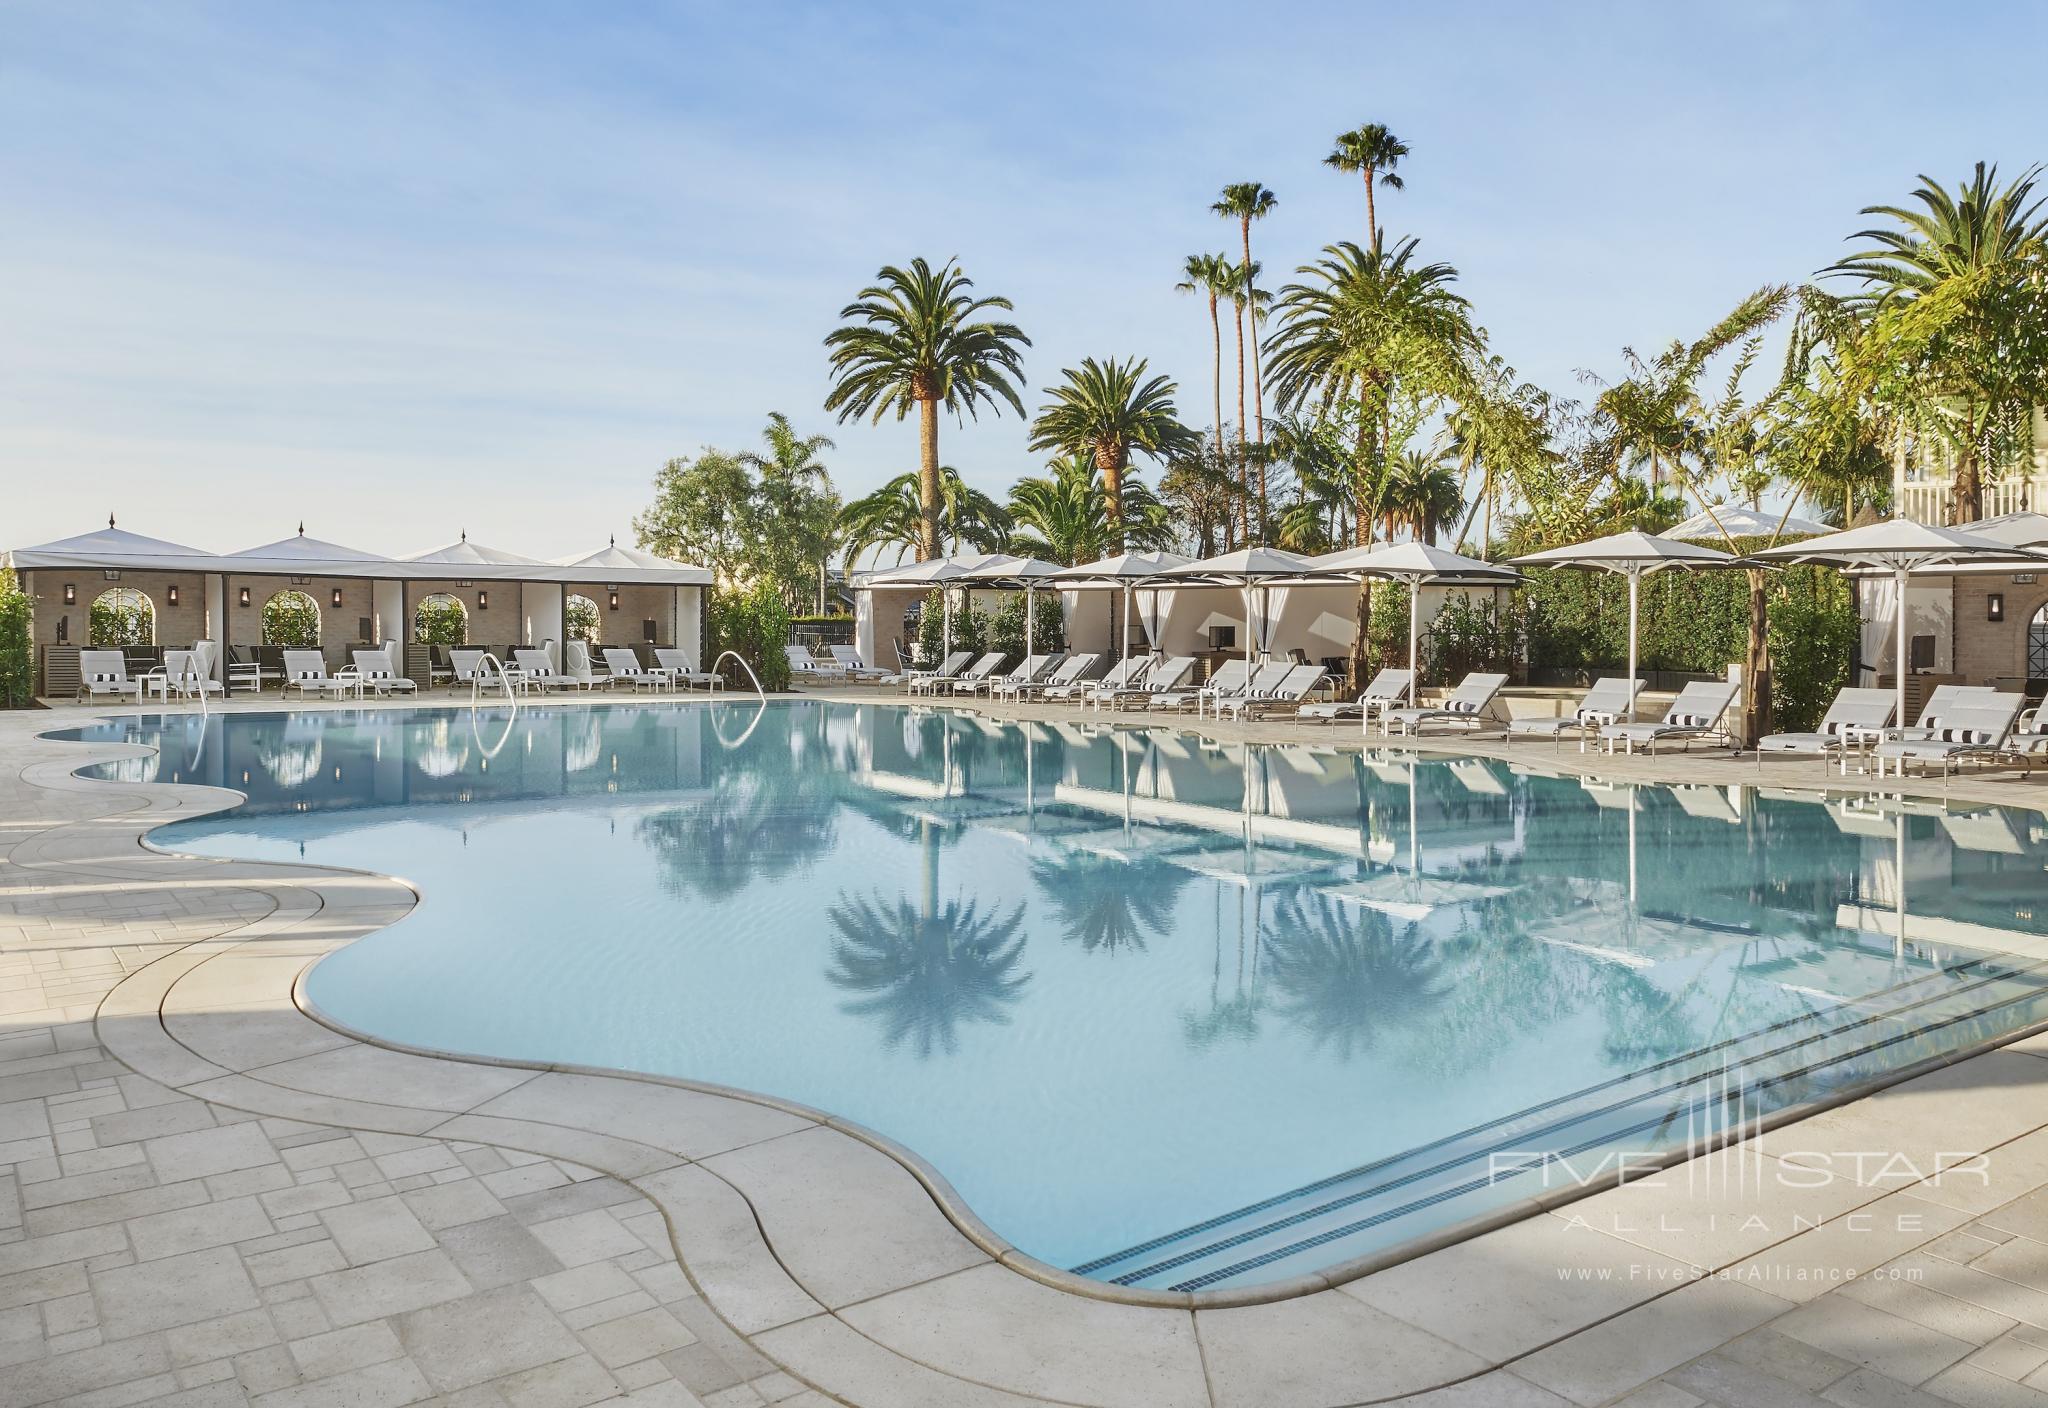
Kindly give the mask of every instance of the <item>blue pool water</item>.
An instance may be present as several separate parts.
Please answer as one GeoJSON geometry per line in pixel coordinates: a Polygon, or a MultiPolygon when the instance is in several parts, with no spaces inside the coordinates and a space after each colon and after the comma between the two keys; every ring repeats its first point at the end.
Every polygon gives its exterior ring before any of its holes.
{"type": "Polygon", "coordinates": [[[1045,1261],[1136,1286],[1198,1288],[1266,1282],[1377,1252],[1515,1200],[1618,1152],[1669,1150],[1732,1120],[1875,1081],[1908,1064],[2048,1019],[2037,955],[2046,953],[2048,829],[2039,813],[1723,788],[1615,787],[1481,761],[1419,760],[1332,748],[1218,746],[1164,729],[999,726],[955,712],[812,701],[216,716],[144,715],[84,727],[75,737],[153,744],[157,753],[88,770],[114,778],[215,783],[248,795],[237,811],[160,829],[155,842],[185,852],[331,863],[403,876],[424,895],[410,917],[321,961],[307,980],[311,1000],[342,1023],[401,1044],[670,1074],[762,1092],[845,1115],[925,1156],[997,1233],[1045,1261]]]}

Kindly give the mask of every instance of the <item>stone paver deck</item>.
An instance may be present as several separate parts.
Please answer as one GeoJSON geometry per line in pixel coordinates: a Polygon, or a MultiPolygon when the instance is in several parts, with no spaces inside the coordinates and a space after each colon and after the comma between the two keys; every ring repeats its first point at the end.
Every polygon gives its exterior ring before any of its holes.
{"type": "MultiPolygon", "coordinates": [[[[205,788],[79,782],[71,769],[120,752],[35,738],[71,712],[0,716],[0,1404],[330,1405],[842,1402],[856,1405],[1321,1408],[1390,1400],[1454,1408],[1502,1405],[2048,1404],[2048,1040],[2037,1037],[1951,1065],[1659,1176],[1571,1203],[1369,1276],[1268,1303],[1127,1304],[1050,1285],[995,1239],[947,1216],[915,1167],[830,1117],[664,1081],[398,1052],[322,1025],[295,1002],[296,979],[316,958],[405,912],[412,893],[379,877],[162,855],[138,844],[151,825],[233,801],[205,788]]],[[[1612,769],[1721,769],[1753,781],[1754,764],[1660,759],[1612,769]]],[[[2037,784],[1984,778],[1959,786],[2030,798],[2037,784]]]]}

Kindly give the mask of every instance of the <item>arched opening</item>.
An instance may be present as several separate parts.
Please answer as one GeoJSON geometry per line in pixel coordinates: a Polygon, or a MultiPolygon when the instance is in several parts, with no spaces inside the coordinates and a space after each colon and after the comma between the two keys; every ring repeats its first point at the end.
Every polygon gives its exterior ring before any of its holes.
{"type": "Polygon", "coordinates": [[[566,639],[580,641],[593,645],[598,644],[600,618],[597,603],[588,597],[572,594],[566,598],[564,613],[564,631],[566,639]]]}
{"type": "Polygon", "coordinates": [[[446,646],[459,646],[467,643],[467,612],[462,602],[450,593],[434,593],[423,598],[415,608],[413,621],[414,639],[418,643],[446,646]]]}
{"type": "Polygon", "coordinates": [[[156,641],[155,609],[151,598],[140,590],[130,587],[114,587],[104,592],[90,604],[88,634],[90,645],[95,648],[112,648],[153,645],[156,641]]]}
{"type": "Polygon", "coordinates": [[[262,644],[289,648],[316,649],[320,647],[320,611],[316,601],[306,593],[295,590],[285,590],[272,595],[261,608],[262,644]]]}

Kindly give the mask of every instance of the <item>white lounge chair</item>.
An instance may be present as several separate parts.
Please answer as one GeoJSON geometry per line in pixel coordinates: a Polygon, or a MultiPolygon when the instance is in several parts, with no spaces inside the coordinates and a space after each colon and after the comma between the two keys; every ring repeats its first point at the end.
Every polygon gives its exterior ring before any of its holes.
{"type": "Polygon", "coordinates": [[[360,649],[352,653],[356,673],[364,688],[380,695],[416,692],[416,682],[393,669],[392,655],[385,650],[360,649]]]}
{"type": "Polygon", "coordinates": [[[1303,704],[1294,716],[1303,721],[1332,722],[1344,719],[1358,718],[1368,723],[1381,714],[1397,706],[1409,697],[1413,683],[1413,672],[1403,668],[1387,668],[1379,671],[1353,701],[1303,704]]]}
{"type": "Polygon", "coordinates": [[[1123,688],[1107,692],[1098,691],[1090,695],[1090,701],[1098,712],[1106,703],[1113,713],[1127,703],[1142,706],[1155,697],[1178,690],[1192,675],[1196,661],[1190,656],[1165,658],[1155,663],[1142,679],[1135,679],[1123,688]]]}
{"type": "Polygon", "coordinates": [[[1943,721],[1957,707],[1966,703],[1976,696],[1990,696],[1999,692],[1992,687],[1945,684],[1934,687],[1924,702],[1920,714],[1913,724],[1887,728],[1884,732],[1884,741],[1937,739],[1943,721]]]}
{"type": "Polygon", "coordinates": [[[785,656],[793,676],[804,676],[821,679],[842,678],[846,672],[836,662],[819,660],[804,646],[793,644],[783,647],[785,656]]]}
{"type": "Polygon", "coordinates": [[[673,682],[690,687],[702,687],[712,691],[723,690],[724,678],[715,671],[709,672],[698,669],[695,661],[683,650],[676,648],[657,648],[654,652],[659,670],[667,674],[673,682]]]}
{"type": "Polygon", "coordinates": [[[107,695],[130,696],[140,701],[142,682],[127,676],[124,652],[117,649],[86,649],[79,653],[80,679],[78,697],[82,699],[107,695]]]}
{"type": "Polygon", "coordinates": [[[1829,756],[1841,755],[1846,770],[1848,750],[1882,741],[1884,732],[1893,721],[1897,695],[1893,689],[1850,688],[1840,690],[1815,731],[1776,733],[1759,739],[1756,748],[1759,769],[1767,753],[1818,755],[1824,771],[1829,756]]]}
{"type": "Polygon", "coordinates": [[[884,682],[892,678],[892,671],[866,665],[854,647],[847,645],[830,645],[828,649],[833,661],[848,678],[884,682]]]}
{"type": "Polygon", "coordinates": [[[2006,752],[2024,697],[2016,693],[1993,692],[1964,698],[1946,709],[1939,724],[1932,729],[1933,737],[1897,739],[1879,743],[1874,751],[1879,777],[1885,775],[1887,761],[1896,765],[1896,771],[1903,777],[1906,764],[1913,761],[1923,765],[1940,762],[1945,780],[1952,768],[1971,759],[1993,759],[2006,752]]]}
{"type": "Polygon", "coordinates": [[[1697,738],[1716,738],[1729,742],[1722,724],[1739,687],[1728,681],[1695,681],[1684,686],[1661,720],[1603,725],[1599,735],[1610,755],[1618,741],[1627,755],[1639,744],[1654,755],[1658,741],[1680,740],[1688,745],[1697,738]]]}
{"type": "Polygon", "coordinates": [[[556,669],[545,650],[537,648],[518,648],[513,651],[515,667],[528,687],[544,690],[564,690],[590,687],[591,681],[566,674],[556,669]]]}
{"type": "Polygon", "coordinates": [[[1118,690],[1136,686],[1148,675],[1155,662],[1149,655],[1138,654],[1126,656],[1115,664],[1098,680],[1082,683],[1063,692],[1047,691],[1047,698],[1071,699],[1080,704],[1092,703],[1098,695],[1110,695],[1118,690]]]}
{"type": "Polygon", "coordinates": [[[891,678],[888,683],[902,683],[910,692],[917,692],[930,686],[933,682],[949,680],[957,676],[975,657],[973,651],[954,651],[946,656],[935,669],[909,669],[891,678]]]}
{"type": "Polygon", "coordinates": [[[1548,738],[1559,744],[1566,734],[1579,734],[1582,751],[1587,734],[1626,716],[1634,696],[1642,689],[1642,680],[1610,675],[1596,681],[1571,712],[1554,718],[1523,718],[1509,720],[1505,738],[1531,737],[1548,738]]]}
{"type": "Polygon", "coordinates": [[[466,685],[473,687],[482,658],[487,652],[479,648],[450,648],[449,658],[452,674],[450,683],[452,688],[459,688],[466,685]]]}
{"type": "Polygon", "coordinates": [[[1328,677],[1328,672],[1317,664],[1289,665],[1279,684],[1266,693],[1248,693],[1235,698],[1218,699],[1217,712],[1219,718],[1227,716],[1239,719],[1254,718],[1298,709],[1309,694],[1322,685],[1328,677]]]}
{"type": "Polygon", "coordinates": [[[1425,724],[1436,722],[1449,723],[1462,728],[1475,729],[1484,725],[1484,717],[1508,677],[1502,673],[1471,673],[1435,708],[1404,708],[1386,710],[1382,716],[1382,732],[1420,735],[1425,724]]]}
{"type": "Polygon", "coordinates": [[[138,678],[144,694],[156,692],[168,701],[174,695],[181,698],[194,698],[202,692],[209,695],[225,693],[223,684],[211,678],[211,656],[203,646],[196,646],[192,649],[171,649],[165,651],[162,663],[138,678]]]}
{"type": "Polygon", "coordinates": [[[993,698],[1000,686],[1034,683],[1044,678],[1056,667],[1062,656],[1050,652],[1026,656],[1015,669],[968,683],[955,683],[955,691],[972,695],[985,691],[993,698]]]}
{"type": "Polygon", "coordinates": [[[1083,652],[1067,655],[1060,664],[1041,680],[1029,682],[1008,681],[997,684],[992,691],[992,696],[1021,701],[1035,694],[1051,697],[1054,690],[1065,690],[1078,684],[1100,661],[1100,653],[1083,652]]]}
{"type": "Polygon", "coordinates": [[[671,678],[667,670],[647,670],[640,664],[637,654],[629,648],[611,647],[602,650],[607,670],[606,683],[607,690],[622,684],[632,685],[636,690],[643,688],[659,690],[668,687],[671,678]]]}
{"type": "Polygon", "coordinates": [[[1192,703],[1200,714],[1208,704],[1216,699],[1234,697],[1243,692],[1250,680],[1251,670],[1250,663],[1241,658],[1232,658],[1219,665],[1209,681],[1198,687],[1183,687],[1157,693],[1145,702],[1148,709],[1181,711],[1192,703]]]}
{"type": "Polygon", "coordinates": [[[933,694],[958,690],[963,685],[973,685],[993,675],[1001,666],[1007,657],[1005,652],[992,651],[984,653],[969,666],[954,676],[939,678],[927,681],[912,681],[909,687],[912,693],[924,692],[933,694]]]}
{"type": "Polygon", "coordinates": [[[286,691],[297,689],[302,697],[316,693],[335,698],[343,697],[352,692],[360,693],[360,680],[351,668],[330,676],[321,652],[314,650],[288,649],[283,652],[286,691]]]}

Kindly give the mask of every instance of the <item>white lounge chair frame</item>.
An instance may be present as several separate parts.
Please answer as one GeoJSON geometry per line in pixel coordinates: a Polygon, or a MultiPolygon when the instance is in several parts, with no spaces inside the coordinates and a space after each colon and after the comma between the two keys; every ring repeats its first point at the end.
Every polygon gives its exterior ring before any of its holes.
{"type": "Polygon", "coordinates": [[[1381,719],[1383,736],[1398,731],[1405,735],[1421,736],[1424,725],[1434,722],[1451,723],[1461,728],[1476,729],[1491,723],[1488,714],[1495,698],[1508,679],[1504,673],[1475,672],[1467,675],[1438,707],[1391,709],[1384,712],[1381,719]]]}
{"type": "Polygon", "coordinates": [[[1612,754],[1616,742],[1622,743],[1624,754],[1632,754],[1634,747],[1641,744],[1653,757],[1659,742],[1679,740],[1689,752],[1691,742],[1700,738],[1716,738],[1729,747],[1733,743],[1723,724],[1738,691],[1738,685],[1728,681],[1696,681],[1686,684],[1659,721],[1610,724],[1599,729],[1607,753],[1612,754]]]}
{"type": "Polygon", "coordinates": [[[1510,719],[1504,738],[1533,737],[1550,738],[1558,748],[1566,734],[1578,734],[1580,750],[1584,751],[1587,738],[1600,728],[1625,718],[1635,695],[1640,693],[1644,681],[1620,676],[1609,676],[1596,680],[1570,713],[1551,718],[1510,719]]]}

